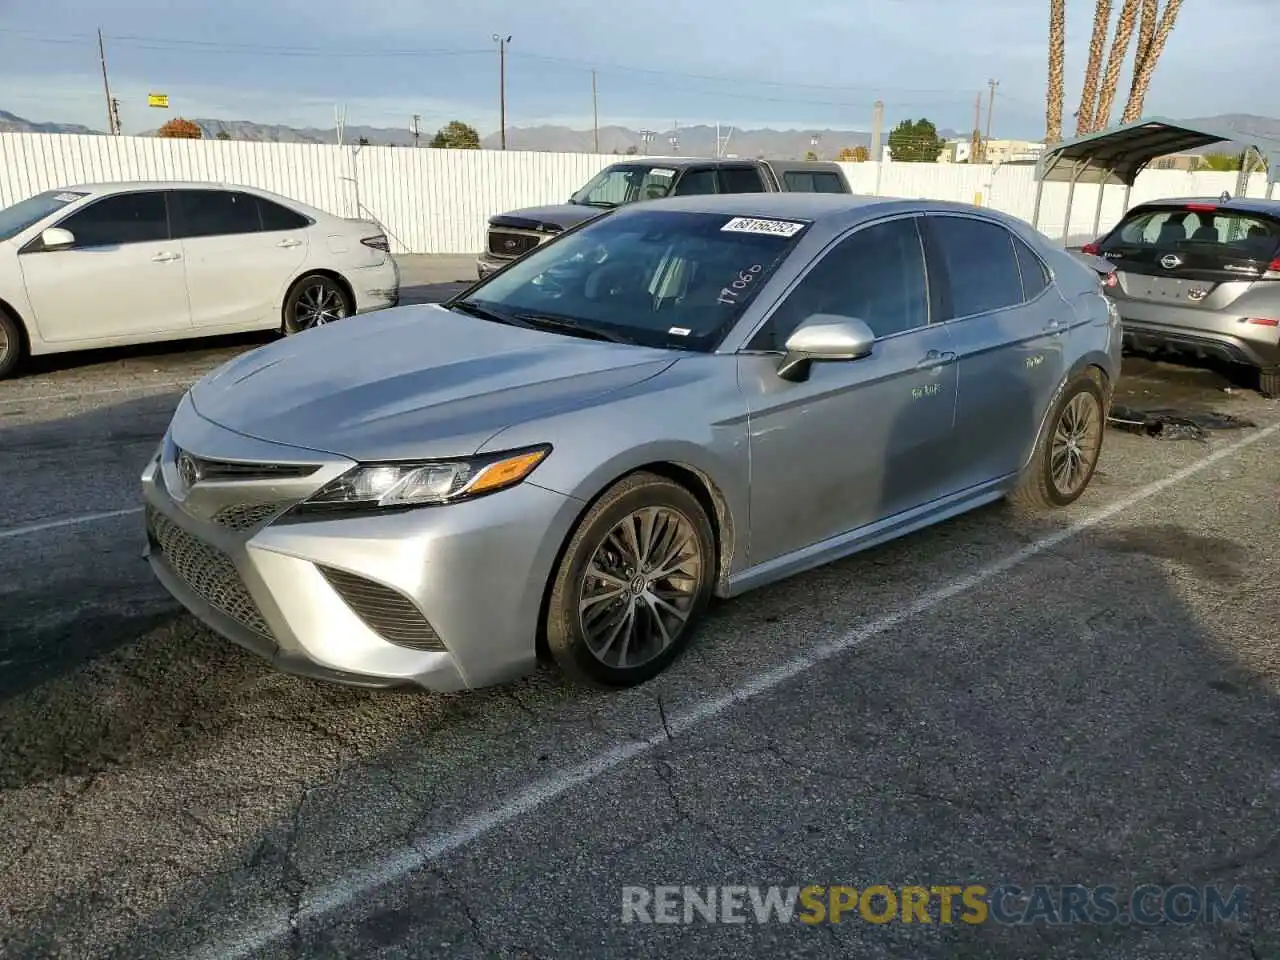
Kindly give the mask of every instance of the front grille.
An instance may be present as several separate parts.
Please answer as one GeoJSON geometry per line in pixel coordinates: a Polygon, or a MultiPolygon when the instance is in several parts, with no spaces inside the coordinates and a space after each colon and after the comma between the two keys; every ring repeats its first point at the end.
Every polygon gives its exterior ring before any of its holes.
{"type": "Polygon", "coordinates": [[[395,590],[351,573],[317,564],[321,574],[357,616],[373,631],[392,644],[420,651],[442,652],[446,649],[437,633],[412,601],[395,590]]]}
{"type": "Polygon", "coordinates": [[[490,230],[488,236],[488,249],[490,253],[505,257],[517,257],[539,246],[540,237],[500,230],[490,230]]]}
{"type": "Polygon", "coordinates": [[[160,552],[175,575],[208,604],[250,630],[267,639],[274,641],[273,634],[249,593],[230,558],[219,550],[205,543],[178,526],[157,510],[148,505],[146,513],[147,530],[154,548],[160,552]]]}
{"type": "Polygon", "coordinates": [[[200,457],[178,448],[175,453],[176,460],[188,459],[195,470],[195,476],[191,478],[200,481],[240,481],[296,479],[310,476],[320,469],[320,464],[289,464],[258,462],[249,463],[217,460],[200,457]]]}
{"type": "Polygon", "coordinates": [[[225,507],[217,511],[212,518],[215,523],[233,530],[243,532],[256,528],[282,513],[289,507],[289,503],[270,502],[266,503],[240,504],[225,507]]]}

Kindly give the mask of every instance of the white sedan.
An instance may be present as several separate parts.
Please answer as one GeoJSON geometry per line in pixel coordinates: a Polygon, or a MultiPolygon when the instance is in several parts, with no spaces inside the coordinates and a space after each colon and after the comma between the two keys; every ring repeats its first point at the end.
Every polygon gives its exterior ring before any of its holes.
{"type": "Polygon", "coordinates": [[[290,334],[352,315],[397,305],[400,276],[383,229],[372,221],[341,218],[278,195],[250,187],[194,182],[134,182],[77,186],[43,192],[0,211],[0,379],[14,371],[26,356],[130,344],[274,329],[290,334]]]}

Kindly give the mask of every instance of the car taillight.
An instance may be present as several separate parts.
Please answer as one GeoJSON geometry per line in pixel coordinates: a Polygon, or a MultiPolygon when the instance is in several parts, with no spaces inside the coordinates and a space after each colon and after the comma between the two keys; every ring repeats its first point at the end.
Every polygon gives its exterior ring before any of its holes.
{"type": "Polygon", "coordinates": [[[1271,327],[1275,327],[1280,326],[1280,320],[1269,318],[1245,318],[1244,322],[1255,325],[1271,327]]]}
{"type": "Polygon", "coordinates": [[[1190,203],[1185,206],[1185,210],[1192,212],[1212,212],[1217,210],[1217,206],[1212,204],[1206,204],[1190,203]]]}
{"type": "Polygon", "coordinates": [[[1082,245],[1081,252],[1092,255],[1099,255],[1100,251],[1099,245],[1095,242],[1092,242],[1082,245]]]}
{"type": "Polygon", "coordinates": [[[379,234],[374,236],[363,238],[360,242],[369,247],[380,250],[385,252],[389,252],[389,244],[388,239],[385,234],[379,234]]]}

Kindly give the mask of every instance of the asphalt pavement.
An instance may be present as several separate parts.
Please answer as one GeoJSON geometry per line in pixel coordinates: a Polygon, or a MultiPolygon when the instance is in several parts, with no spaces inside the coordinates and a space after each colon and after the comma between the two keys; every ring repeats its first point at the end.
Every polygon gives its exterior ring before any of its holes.
{"type": "MultiPolygon", "coordinates": [[[[359,691],[283,676],[194,623],[155,585],[142,559],[137,477],[187,383],[262,337],[48,359],[0,390],[0,849],[0,957],[313,958],[913,957],[1272,958],[1280,955],[1280,653],[1277,648],[1280,406],[1213,370],[1129,360],[1117,403],[1246,417],[1256,425],[1178,441],[1110,430],[1098,476],[1082,501],[1055,515],[1028,515],[1001,504],[716,607],[689,654],[655,682],[624,693],[584,692],[547,670],[506,687],[460,695],[359,691]],[[871,922],[853,911],[839,923],[622,923],[624,886],[996,886],[1002,883],[1247,887],[1246,912],[1223,924],[968,924],[871,922]]],[[[469,260],[436,258],[405,262],[411,299],[436,299],[470,280],[469,260]]]]}

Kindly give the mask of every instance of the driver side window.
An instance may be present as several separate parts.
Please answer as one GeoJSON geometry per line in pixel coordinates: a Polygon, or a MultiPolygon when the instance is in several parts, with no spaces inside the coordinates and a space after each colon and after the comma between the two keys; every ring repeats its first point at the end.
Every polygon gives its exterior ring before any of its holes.
{"type": "Polygon", "coordinates": [[[752,350],[782,351],[788,337],[803,320],[816,313],[826,313],[861,319],[870,327],[878,339],[925,326],[929,323],[929,299],[922,244],[915,217],[903,217],[861,229],[844,239],[823,256],[777,308],[749,346],[752,350]]]}

